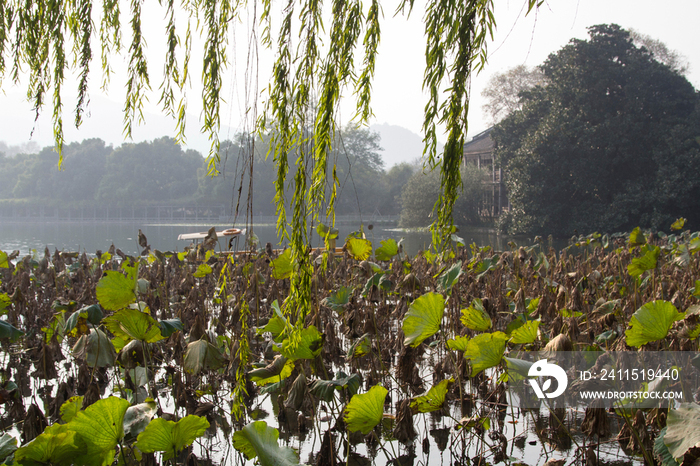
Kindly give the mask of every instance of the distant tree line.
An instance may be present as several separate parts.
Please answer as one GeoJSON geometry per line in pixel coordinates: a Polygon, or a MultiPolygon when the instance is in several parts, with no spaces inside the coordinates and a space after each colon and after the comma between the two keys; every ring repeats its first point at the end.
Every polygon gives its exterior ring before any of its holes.
{"type": "MultiPolygon", "coordinates": [[[[62,170],[57,167],[58,156],[51,146],[32,153],[19,153],[9,156],[0,151],[0,204],[62,207],[221,204],[237,208],[241,219],[248,211],[253,215],[275,215],[273,183],[276,177],[276,169],[271,157],[266,157],[267,141],[259,139],[253,141],[240,135],[234,140],[221,143],[221,175],[209,177],[206,161],[198,151],[185,150],[172,139],[167,137],[139,143],[127,143],[115,148],[98,139],[90,139],[65,145],[63,152],[64,160],[62,170]],[[248,202],[250,188],[254,194],[248,202]]],[[[348,128],[338,133],[332,154],[338,180],[336,210],[337,215],[363,215],[366,219],[400,215],[404,226],[427,226],[432,220],[430,215],[438,196],[439,180],[438,174],[424,174],[416,161],[398,164],[385,171],[380,153],[379,135],[368,130],[348,128]]],[[[479,221],[474,205],[479,197],[474,188],[466,190],[456,212],[462,223],[479,221]]],[[[470,186],[481,186],[471,171],[465,179],[470,186]]],[[[296,156],[290,155],[288,164],[293,168],[296,156]]],[[[292,193],[287,191],[286,198],[290,199],[292,193]]]]}

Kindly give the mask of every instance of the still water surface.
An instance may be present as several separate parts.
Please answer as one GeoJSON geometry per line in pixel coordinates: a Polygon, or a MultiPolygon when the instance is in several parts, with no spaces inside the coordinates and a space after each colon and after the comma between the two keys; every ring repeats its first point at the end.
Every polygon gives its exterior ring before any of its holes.
{"type": "MultiPolygon", "coordinates": [[[[9,251],[19,250],[22,256],[36,250],[41,253],[47,246],[52,253],[55,249],[93,254],[98,250],[106,251],[113,244],[127,254],[134,255],[140,251],[137,238],[139,228],[145,234],[152,249],[164,251],[182,251],[190,242],[177,240],[178,235],[185,233],[202,232],[213,226],[220,230],[230,228],[230,225],[159,224],[149,223],[140,224],[132,223],[0,223],[0,250],[9,251]]],[[[378,248],[380,241],[390,238],[397,240],[403,239],[404,250],[410,255],[415,255],[418,251],[426,249],[431,241],[430,232],[423,230],[405,230],[389,226],[375,226],[370,232],[365,225],[366,237],[378,248]]],[[[475,243],[479,246],[490,245],[496,250],[508,249],[507,242],[513,238],[497,235],[494,231],[483,229],[464,229],[458,233],[468,244],[475,243]]],[[[263,245],[268,242],[280,248],[280,244],[274,225],[254,225],[253,230],[263,245]]],[[[358,229],[358,225],[338,225],[341,241],[351,232],[358,229]]],[[[312,246],[322,246],[322,241],[315,232],[312,238],[312,246]]],[[[531,242],[526,238],[514,238],[520,246],[531,242]]],[[[242,239],[238,248],[244,248],[242,239]]],[[[225,248],[224,240],[220,245],[225,248]]]]}

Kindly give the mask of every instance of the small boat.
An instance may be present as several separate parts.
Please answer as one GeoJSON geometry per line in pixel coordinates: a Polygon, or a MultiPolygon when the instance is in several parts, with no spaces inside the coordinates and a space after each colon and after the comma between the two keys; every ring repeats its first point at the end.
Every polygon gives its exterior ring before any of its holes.
{"type": "MultiPolygon", "coordinates": [[[[218,238],[226,237],[230,237],[242,235],[246,234],[246,229],[231,228],[226,230],[215,232],[218,238]]],[[[178,235],[178,240],[200,240],[206,238],[209,232],[197,232],[195,233],[187,233],[178,235]]]]}

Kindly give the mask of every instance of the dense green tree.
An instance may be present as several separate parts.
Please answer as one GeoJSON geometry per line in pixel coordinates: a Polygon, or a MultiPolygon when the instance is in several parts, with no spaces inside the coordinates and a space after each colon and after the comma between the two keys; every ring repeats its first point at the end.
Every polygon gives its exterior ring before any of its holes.
{"type": "Polygon", "coordinates": [[[134,144],[124,144],[108,155],[105,167],[106,173],[101,182],[96,199],[101,202],[124,205],[143,203],[169,203],[192,199],[197,189],[196,171],[202,166],[203,158],[199,153],[193,150],[184,151],[172,138],[164,137],[153,141],[134,144]]]}
{"type": "Polygon", "coordinates": [[[636,48],[628,32],[615,25],[602,25],[589,28],[590,40],[573,40],[541,65],[548,81],[526,94],[522,110],[514,112],[497,126],[492,135],[497,144],[496,157],[506,172],[511,209],[501,220],[501,227],[511,233],[538,233],[570,235],[575,232],[614,231],[632,228],[638,224],[648,227],[667,228],[676,217],[684,216],[700,223],[700,146],[696,140],[700,133],[697,93],[684,77],[658,61],[645,49],[636,48]]]}
{"type": "MultiPolygon", "coordinates": [[[[419,172],[411,177],[402,192],[401,227],[425,227],[431,223],[435,204],[438,200],[440,189],[440,177],[437,171],[426,172],[419,172]]],[[[453,214],[456,224],[463,226],[479,224],[481,220],[480,211],[483,196],[485,173],[475,165],[469,164],[460,168],[460,174],[463,188],[455,203],[453,214]]]]}
{"type": "Polygon", "coordinates": [[[404,162],[393,166],[386,173],[385,177],[386,191],[386,195],[380,208],[381,213],[385,215],[400,215],[402,211],[402,193],[403,189],[419,168],[404,162]]]}

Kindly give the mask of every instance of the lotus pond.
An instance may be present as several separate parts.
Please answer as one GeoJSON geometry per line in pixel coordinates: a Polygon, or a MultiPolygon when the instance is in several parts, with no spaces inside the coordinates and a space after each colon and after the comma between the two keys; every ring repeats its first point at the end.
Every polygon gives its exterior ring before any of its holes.
{"type": "Polygon", "coordinates": [[[289,309],[290,277],[299,271],[290,252],[253,248],[244,254],[216,253],[214,241],[180,253],[144,250],[142,256],[130,256],[114,249],[91,256],[59,250],[24,256],[0,251],[1,428],[0,460],[9,465],[259,464],[263,465],[492,464],[691,464],[700,453],[700,406],[693,402],[700,387],[684,387],[687,402],[666,407],[605,409],[599,402],[585,407],[548,405],[526,409],[508,389],[523,381],[530,367],[520,355],[526,351],[660,351],[697,352],[700,329],[700,235],[683,230],[679,220],[674,234],[641,232],[573,238],[570,247],[557,252],[541,239],[526,248],[511,242],[507,251],[465,245],[456,236],[451,254],[441,257],[424,251],[410,258],[392,238],[375,245],[361,235],[349,235],[340,253],[314,252],[308,309],[289,309]]]}

